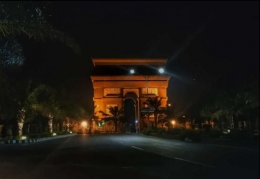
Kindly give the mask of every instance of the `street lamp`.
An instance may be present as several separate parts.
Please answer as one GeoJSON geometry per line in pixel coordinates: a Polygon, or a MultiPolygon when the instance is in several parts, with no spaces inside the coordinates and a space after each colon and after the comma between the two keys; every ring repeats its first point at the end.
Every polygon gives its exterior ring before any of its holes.
{"type": "Polygon", "coordinates": [[[88,126],[87,125],[87,122],[84,121],[80,124],[84,127],[88,126]]]}
{"type": "Polygon", "coordinates": [[[159,68],[158,72],[159,70],[159,73],[163,74],[161,73],[164,73],[164,69],[163,68],[159,68]]]}
{"type": "Polygon", "coordinates": [[[132,74],[134,74],[135,73],[134,69],[131,69],[130,72],[132,74]]]}
{"type": "Polygon", "coordinates": [[[176,123],[175,120],[172,120],[171,122],[173,126],[174,129],[174,124],[176,123]]]}

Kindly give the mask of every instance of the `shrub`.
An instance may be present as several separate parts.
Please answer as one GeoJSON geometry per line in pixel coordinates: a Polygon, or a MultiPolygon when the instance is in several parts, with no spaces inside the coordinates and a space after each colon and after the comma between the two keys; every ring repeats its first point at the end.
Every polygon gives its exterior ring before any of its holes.
{"type": "Polygon", "coordinates": [[[150,128],[145,128],[142,133],[145,135],[149,135],[154,132],[155,132],[154,129],[150,128]]]}
{"type": "Polygon", "coordinates": [[[160,128],[158,129],[157,129],[156,133],[160,135],[167,133],[166,132],[164,128],[160,128]]]}
{"type": "Polygon", "coordinates": [[[100,131],[99,130],[95,130],[94,133],[95,134],[100,134],[100,131]]]}
{"type": "Polygon", "coordinates": [[[169,131],[165,132],[170,135],[179,135],[182,130],[181,128],[175,128],[171,129],[169,131]]]}
{"type": "Polygon", "coordinates": [[[55,133],[58,135],[62,135],[69,134],[69,132],[65,131],[59,131],[55,133]]]}
{"type": "Polygon", "coordinates": [[[240,130],[232,129],[230,132],[230,138],[234,140],[238,140],[249,139],[251,138],[250,133],[248,130],[240,130]]]}
{"type": "Polygon", "coordinates": [[[221,130],[215,129],[211,129],[209,132],[209,136],[212,138],[218,138],[223,135],[221,130]]]}
{"type": "Polygon", "coordinates": [[[52,133],[46,132],[48,133],[43,133],[39,136],[42,137],[52,137],[54,135],[52,133]]]}

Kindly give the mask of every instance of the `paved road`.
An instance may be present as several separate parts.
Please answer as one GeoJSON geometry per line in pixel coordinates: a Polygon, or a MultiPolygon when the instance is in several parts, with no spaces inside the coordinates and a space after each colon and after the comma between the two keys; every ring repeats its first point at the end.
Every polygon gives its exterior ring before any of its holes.
{"type": "Polygon", "coordinates": [[[96,136],[80,135],[38,143],[26,144],[6,145],[0,146],[0,178],[7,179],[56,179],[103,178],[146,179],[163,179],[170,178],[177,179],[198,178],[203,179],[207,178],[214,179],[225,178],[229,179],[233,178],[240,179],[246,178],[250,179],[259,178],[259,150],[233,147],[228,147],[216,145],[196,144],[131,134],[124,135],[100,135],[96,136]]]}

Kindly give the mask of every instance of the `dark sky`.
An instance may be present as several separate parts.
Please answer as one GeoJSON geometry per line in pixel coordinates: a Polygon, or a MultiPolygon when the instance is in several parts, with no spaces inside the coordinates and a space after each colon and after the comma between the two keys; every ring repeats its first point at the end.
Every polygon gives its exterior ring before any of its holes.
{"type": "Polygon", "coordinates": [[[52,2],[52,3],[43,10],[47,18],[53,26],[75,38],[82,48],[82,55],[78,56],[66,47],[55,43],[33,44],[33,51],[31,47],[25,49],[28,59],[25,66],[33,75],[56,84],[65,84],[78,94],[80,100],[92,101],[92,87],[89,76],[92,68],[91,57],[119,58],[168,58],[167,71],[172,74],[168,91],[169,101],[178,109],[184,109],[197,102],[206,101],[209,96],[222,89],[239,88],[242,84],[259,77],[259,1],[243,2],[187,2],[71,2],[52,2]]]}

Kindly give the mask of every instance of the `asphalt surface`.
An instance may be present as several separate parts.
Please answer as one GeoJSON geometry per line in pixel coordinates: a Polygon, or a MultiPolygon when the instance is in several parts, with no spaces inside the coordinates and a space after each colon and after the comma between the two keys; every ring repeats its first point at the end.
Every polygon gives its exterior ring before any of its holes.
{"type": "Polygon", "coordinates": [[[243,178],[254,179],[259,178],[259,149],[243,148],[219,145],[205,144],[198,144],[144,136],[135,134],[126,134],[122,135],[80,135],[36,143],[24,144],[9,144],[0,146],[0,179],[58,179],[101,178],[148,179],[165,179],[163,178],[182,179],[194,178],[203,179],[208,178],[213,179],[226,178],[245,179],[243,178]]]}

